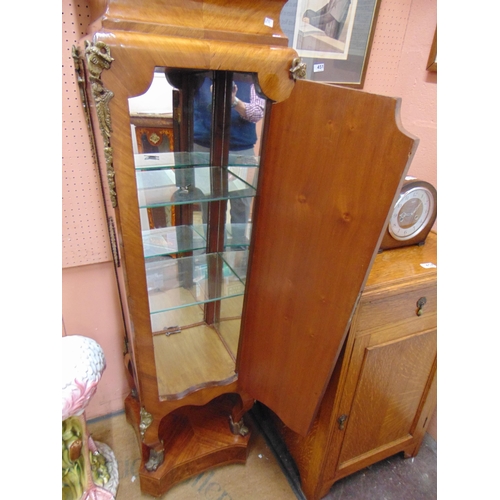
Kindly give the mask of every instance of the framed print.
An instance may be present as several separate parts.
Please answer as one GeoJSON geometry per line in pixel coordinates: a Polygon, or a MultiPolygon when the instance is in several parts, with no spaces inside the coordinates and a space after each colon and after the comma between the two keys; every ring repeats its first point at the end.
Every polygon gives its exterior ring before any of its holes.
{"type": "Polygon", "coordinates": [[[323,81],[355,87],[362,88],[374,31],[380,0],[289,0],[282,10],[280,20],[281,27],[289,41],[289,46],[293,47],[307,66],[306,80],[323,81]]]}
{"type": "Polygon", "coordinates": [[[434,34],[434,35],[428,60],[427,65],[427,70],[430,71],[437,72],[437,27],[434,34]]]}

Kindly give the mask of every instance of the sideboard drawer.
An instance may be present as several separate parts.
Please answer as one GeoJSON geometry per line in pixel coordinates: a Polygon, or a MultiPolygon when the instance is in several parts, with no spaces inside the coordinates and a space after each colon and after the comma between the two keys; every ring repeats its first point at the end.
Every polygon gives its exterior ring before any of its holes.
{"type": "Polygon", "coordinates": [[[380,298],[374,297],[370,298],[369,294],[362,299],[356,312],[355,323],[356,337],[382,329],[388,333],[392,328],[400,332],[403,328],[405,334],[415,333],[436,327],[437,309],[437,292],[435,283],[411,288],[402,288],[380,298]],[[420,308],[418,305],[425,302],[420,308]]]}

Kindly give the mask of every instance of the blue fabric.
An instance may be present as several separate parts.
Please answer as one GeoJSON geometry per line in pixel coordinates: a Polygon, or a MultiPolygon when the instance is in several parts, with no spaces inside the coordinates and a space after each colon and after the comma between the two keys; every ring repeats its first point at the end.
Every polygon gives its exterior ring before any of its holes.
{"type": "MultiPolygon", "coordinates": [[[[205,147],[210,147],[212,119],[211,113],[212,93],[210,89],[212,81],[207,77],[195,96],[194,101],[194,142],[205,147]]],[[[230,139],[229,147],[230,151],[239,151],[251,148],[257,143],[256,125],[242,118],[235,109],[231,109],[231,116],[230,139]]],[[[250,95],[251,83],[236,81],[238,89],[237,94],[238,99],[246,103],[250,102],[250,95]]]]}

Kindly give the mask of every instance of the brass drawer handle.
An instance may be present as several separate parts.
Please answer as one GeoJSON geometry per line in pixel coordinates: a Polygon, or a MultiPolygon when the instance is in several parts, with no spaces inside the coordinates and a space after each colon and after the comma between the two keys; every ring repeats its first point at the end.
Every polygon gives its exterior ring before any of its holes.
{"type": "Polygon", "coordinates": [[[423,313],[423,308],[427,301],[426,297],[421,297],[417,302],[417,316],[421,316],[423,313]]]}

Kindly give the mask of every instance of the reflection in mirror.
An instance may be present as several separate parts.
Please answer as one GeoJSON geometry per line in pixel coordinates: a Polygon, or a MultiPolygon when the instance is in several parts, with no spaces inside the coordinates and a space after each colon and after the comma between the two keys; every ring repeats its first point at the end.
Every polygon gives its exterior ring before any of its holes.
{"type": "MultiPolygon", "coordinates": [[[[258,139],[257,132],[257,123],[261,122],[265,109],[265,100],[257,94],[252,74],[235,73],[232,80],[231,91],[231,102],[229,148],[229,163],[230,178],[238,178],[245,183],[255,187],[257,180],[254,167],[258,164],[256,148],[258,139]]],[[[194,119],[193,150],[209,153],[212,139],[212,112],[213,76],[207,73],[202,84],[194,95],[194,119]]],[[[229,238],[228,245],[241,248],[249,244],[252,197],[246,196],[233,196],[229,203],[229,238]]]]}
{"type": "MultiPolygon", "coordinates": [[[[164,72],[158,69],[154,73],[153,79],[150,87],[146,93],[140,96],[129,99],[129,107],[133,148],[134,154],[147,154],[173,152],[174,148],[173,114],[172,93],[173,89],[166,80],[164,72]]],[[[165,227],[169,225],[170,215],[170,206],[147,209],[140,209],[142,230],[158,227],[165,227]]]]}
{"type": "Polygon", "coordinates": [[[253,74],[156,68],[150,89],[143,95],[129,100],[137,186],[151,321],[157,364],[161,398],[177,398],[205,382],[226,383],[235,377],[234,364],[236,359],[251,234],[253,201],[257,188],[260,140],[266,101],[257,91],[253,74]],[[208,344],[195,341],[204,330],[208,336],[213,354],[219,361],[219,368],[207,367],[179,377],[179,364],[188,367],[191,359],[200,349],[200,358],[212,364],[206,355],[208,344]],[[176,372],[164,361],[176,358],[176,372]],[[176,355],[170,352],[175,344],[176,355]]]}

